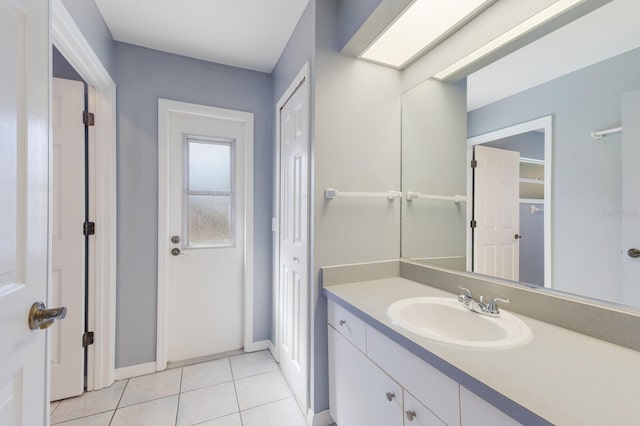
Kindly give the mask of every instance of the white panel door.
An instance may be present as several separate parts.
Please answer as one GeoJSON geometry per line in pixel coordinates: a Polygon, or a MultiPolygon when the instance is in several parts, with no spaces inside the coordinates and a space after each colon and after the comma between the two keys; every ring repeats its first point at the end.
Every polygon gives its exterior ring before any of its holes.
{"type": "Polygon", "coordinates": [[[241,349],[243,345],[244,292],[245,196],[245,122],[196,114],[169,113],[169,131],[168,164],[169,168],[168,227],[164,233],[170,248],[163,254],[167,263],[167,361],[174,362],[241,349]]]}
{"type": "Polygon", "coordinates": [[[50,290],[50,305],[67,307],[67,315],[65,321],[54,324],[50,329],[51,381],[51,401],[79,395],[84,391],[84,349],[82,345],[82,336],[84,331],[85,263],[85,238],[82,231],[85,214],[85,187],[84,126],[81,113],[84,109],[84,82],[54,78],[52,103],[53,161],[52,228],[52,272],[50,290]]]}
{"type": "Polygon", "coordinates": [[[49,82],[50,78],[48,59],[50,55],[49,28],[49,2],[38,0],[0,0],[0,55],[2,62],[0,69],[0,353],[0,424],[4,426],[17,425],[34,426],[48,424],[48,375],[47,332],[43,330],[30,330],[26,321],[33,302],[47,302],[49,236],[49,82]]]}
{"type": "Polygon", "coordinates": [[[624,304],[636,306],[640,305],[640,259],[629,256],[629,249],[635,249],[640,250],[640,169],[637,164],[640,157],[640,91],[635,91],[622,95],[622,122],[623,126],[622,141],[622,194],[623,198],[622,213],[621,251],[622,255],[622,278],[623,282],[622,293],[624,304]]]}
{"type": "Polygon", "coordinates": [[[309,244],[308,239],[308,187],[309,115],[308,84],[306,79],[282,108],[280,115],[280,211],[279,241],[280,251],[279,313],[280,337],[279,360],[283,374],[293,392],[300,407],[305,410],[307,406],[308,311],[307,307],[308,293],[309,244]]]}
{"type": "Polygon", "coordinates": [[[475,149],[475,158],[477,162],[474,174],[474,217],[476,224],[474,231],[474,272],[517,281],[519,277],[519,152],[493,148],[477,145],[475,149]]]}

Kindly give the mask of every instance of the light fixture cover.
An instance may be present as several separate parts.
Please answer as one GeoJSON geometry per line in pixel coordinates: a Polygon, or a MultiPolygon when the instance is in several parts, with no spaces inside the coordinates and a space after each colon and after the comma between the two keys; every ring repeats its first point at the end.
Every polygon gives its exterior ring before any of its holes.
{"type": "Polygon", "coordinates": [[[496,0],[416,0],[359,56],[362,58],[400,68],[418,55],[430,49],[472,18],[496,0]]]}

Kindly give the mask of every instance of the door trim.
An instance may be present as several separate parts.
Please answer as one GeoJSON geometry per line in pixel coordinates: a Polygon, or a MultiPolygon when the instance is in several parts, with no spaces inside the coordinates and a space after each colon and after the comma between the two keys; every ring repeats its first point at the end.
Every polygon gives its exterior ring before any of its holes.
{"type": "MultiPolygon", "coordinates": [[[[467,165],[469,165],[473,157],[473,146],[535,130],[544,129],[544,153],[545,157],[544,180],[544,198],[545,202],[544,213],[544,286],[553,288],[552,276],[552,245],[551,241],[552,231],[552,171],[553,167],[552,156],[552,144],[553,136],[552,132],[553,122],[553,115],[543,117],[493,131],[467,139],[467,165]]],[[[472,230],[467,226],[467,270],[471,271],[472,230]]],[[[471,169],[467,166],[467,195],[472,194],[473,187],[471,169]]],[[[472,203],[467,201],[467,225],[472,219],[472,203]]]]}
{"type": "Polygon", "coordinates": [[[188,103],[158,98],[158,279],[157,324],[156,371],[167,369],[167,345],[168,325],[165,319],[167,310],[166,290],[167,284],[165,279],[167,271],[166,253],[170,250],[166,232],[168,228],[168,207],[169,197],[168,191],[169,133],[168,122],[170,113],[182,114],[236,121],[244,123],[245,141],[245,158],[244,162],[245,176],[244,213],[245,217],[244,236],[244,351],[248,352],[265,349],[264,342],[254,342],[253,335],[253,253],[254,243],[253,184],[254,164],[253,159],[254,137],[254,114],[246,112],[188,103]]]}
{"type": "Polygon", "coordinates": [[[111,385],[115,379],[115,334],[116,314],[115,310],[116,286],[116,123],[116,85],[106,69],[63,4],[61,0],[52,0],[51,29],[52,42],[86,82],[89,86],[89,107],[98,118],[95,125],[89,129],[89,139],[93,148],[90,160],[90,190],[92,195],[89,208],[91,217],[95,218],[96,230],[89,252],[90,268],[88,288],[89,296],[87,310],[90,330],[95,332],[95,343],[88,347],[87,368],[87,390],[97,390],[111,385]]]}
{"type": "MultiPolygon", "coordinates": [[[[276,131],[275,148],[275,172],[276,180],[275,184],[274,215],[272,222],[272,230],[274,234],[274,255],[273,266],[272,299],[273,319],[275,326],[274,332],[275,342],[268,347],[275,360],[279,362],[279,347],[282,337],[280,331],[280,308],[279,304],[280,260],[280,186],[281,182],[280,175],[281,160],[280,132],[281,112],[283,107],[306,78],[307,84],[307,89],[310,93],[311,82],[310,77],[310,64],[308,60],[303,66],[276,104],[275,127],[276,131]]],[[[309,386],[311,358],[312,354],[310,348],[311,324],[309,312],[313,296],[313,292],[309,286],[307,302],[304,306],[305,314],[307,321],[307,343],[307,363],[306,382],[307,394],[306,398],[307,404],[306,410],[310,405],[310,390],[309,386]]],[[[312,261],[311,238],[309,238],[309,258],[307,274],[307,282],[311,284],[311,269],[312,261]]],[[[309,190],[308,213],[310,217],[312,211],[311,206],[313,192],[309,190]]],[[[307,158],[311,159],[311,122],[309,119],[309,154],[307,158]]],[[[312,168],[310,163],[308,169],[309,177],[308,182],[310,187],[312,180],[312,168]]],[[[309,220],[308,232],[310,237],[312,232],[313,222],[309,220]]],[[[311,105],[311,94],[308,93],[309,106],[311,105]]],[[[311,116],[311,107],[308,112],[311,116]]]]}

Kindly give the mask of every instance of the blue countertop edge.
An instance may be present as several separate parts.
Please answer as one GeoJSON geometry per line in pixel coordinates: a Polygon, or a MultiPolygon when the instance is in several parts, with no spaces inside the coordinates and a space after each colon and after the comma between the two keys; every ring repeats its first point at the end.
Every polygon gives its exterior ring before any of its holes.
{"type": "Polygon", "coordinates": [[[501,411],[524,425],[540,426],[547,425],[553,426],[553,424],[471,376],[432,353],[423,347],[367,314],[323,287],[322,294],[362,320],[369,325],[444,374],[460,384],[501,411]]]}

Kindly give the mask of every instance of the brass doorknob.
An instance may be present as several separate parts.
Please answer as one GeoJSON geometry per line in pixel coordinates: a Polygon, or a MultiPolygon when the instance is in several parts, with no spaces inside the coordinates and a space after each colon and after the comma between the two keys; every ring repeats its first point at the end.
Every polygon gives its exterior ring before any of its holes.
{"type": "Polygon", "coordinates": [[[67,309],[66,307],[62,307],[49,309],[46,309],[44,303],[40,302],[35,302],[30,309],[28,321],[30,330],[45,329],[52,325],[56,321],[66,317],[67,309]]]}
{"type": "Polygon", "coordinates": [[[640,249],[632,248],[630,249],[629,249],[627,253],[629,257],[634,258],[640,258],[640,249]]]}

